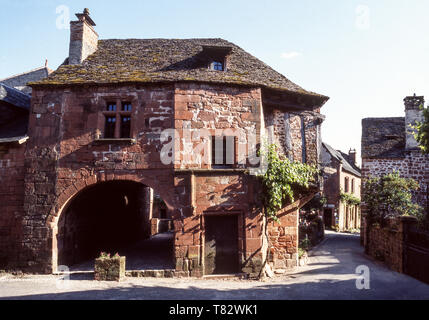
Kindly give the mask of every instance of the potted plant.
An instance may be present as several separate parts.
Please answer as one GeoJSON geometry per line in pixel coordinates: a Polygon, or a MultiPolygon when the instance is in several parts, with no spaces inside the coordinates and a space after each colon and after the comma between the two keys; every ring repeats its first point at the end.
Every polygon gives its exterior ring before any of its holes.
{"type": "Polygon", "coordinates": [[[125,261],[126,261],[124,256],[122,257],[117,253],[113,256],[110,255],[110,253],[101,252],[99,257],[95,261],[95,271],[94,276],[95,280],[102,281],[122,281],[125,277],[125,261]]]}

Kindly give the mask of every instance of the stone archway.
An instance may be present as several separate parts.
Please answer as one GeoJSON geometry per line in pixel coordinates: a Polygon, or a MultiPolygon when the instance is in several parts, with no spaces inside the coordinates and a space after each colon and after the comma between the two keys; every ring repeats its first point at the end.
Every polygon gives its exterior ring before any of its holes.
{"type": "MultiPolygon", "coordinates": [[[[135,241],[148,238],[151,234],[150,217],[146,216],[146,210],[142,201],[149,186],[143,183],[151,181],[134,177],[126,179],[105,179],[101,180],[90,178],[80,183],[80,188],[76,184],[68,188],[58,197],[57,207],[61,208],[51,214],[48,221],[52,236],[52,269],[55,273],[59,264],[69,265],[83,259],[92,259],[97,252],[104,251],[119,251],[124,245],[129,245],[135,241]]],[[[174,208],[168,190],[160,188],[161,195],[170,213],[170,218],[173,218],[174,208]]],[[[174,252],[174,233],[172,239],[171,251],[174,252]]]]}

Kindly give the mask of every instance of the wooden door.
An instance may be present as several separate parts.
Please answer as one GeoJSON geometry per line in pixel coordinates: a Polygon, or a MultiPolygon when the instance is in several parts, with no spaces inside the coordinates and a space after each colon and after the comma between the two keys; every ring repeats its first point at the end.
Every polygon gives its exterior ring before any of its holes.
{"type": "Polygon", "coordinates": [[[204,256],[205,262],[205,274],[230,274],[237,273],[239,268],[238,241],[238,215],[223,215],[221,216],[205,216],[205,252],[204,256]]]}

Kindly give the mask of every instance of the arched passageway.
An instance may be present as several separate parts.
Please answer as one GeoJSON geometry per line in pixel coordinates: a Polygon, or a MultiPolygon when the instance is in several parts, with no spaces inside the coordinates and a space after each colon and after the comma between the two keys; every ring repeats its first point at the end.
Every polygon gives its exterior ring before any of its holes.
{"type": "Polygon", "coordinates": [[[94,260],[101,252],[118,253],[127,257],[127,270],[163,268],[172,268],[174,264],[174,234],[171,232],[169,210],[161,198],[155,194],[155,202],[153,190],[142,184],[130,181],[108,181],[85,188],[72,199],[63,211],[59,219],[56,238],[58,259],[58,265],[65,265],[70,266],[74,269],[88,270],[92,269],[94,260]],[[160,223],[159,213],[162,213],[164,223],[160,223]],[[160,229],[159,225],[166,226],[160,229]]]}

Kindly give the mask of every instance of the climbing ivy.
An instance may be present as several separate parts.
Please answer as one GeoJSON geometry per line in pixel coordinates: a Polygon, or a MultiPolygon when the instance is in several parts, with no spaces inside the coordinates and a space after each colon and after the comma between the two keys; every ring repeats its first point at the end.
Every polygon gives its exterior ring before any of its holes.
{"type": "Polygon", "coordinates": [[[429,108],[425,108],[421,104],[420,108],[423,112],[423,121],[421,122],[417,122],[415,126],[410,126],[417,131],[414,134],[414,136],[420,147],[420,148],[424,154],[425,153],[429,154],[429,108]]]}
{"type": "Polygon", "coordinates": [[[349,206],[355,206],[360,205],[361,202],[360,199],[355,196],[351,194],[341,192],[340,195],[340,201],[344,204],[348,205],[349,206]]]}
{"type": "Polygon", "coordinates": [[[276,221],[278,222],[277,213],[284,205],[287,201],[292,202],[294,201],[294,189],[297,187],[301,187],[308,188],[311,181],[314,181],[315,176],[318,171],[316,167],[298,162],[292,162],[284,156],[279,154],[277,145],[270,144],[264,154],[267,165],[267,170],[264,174],[260,176],[262,179],[264,191],[263,195],[266,215],[276,221]]]}

